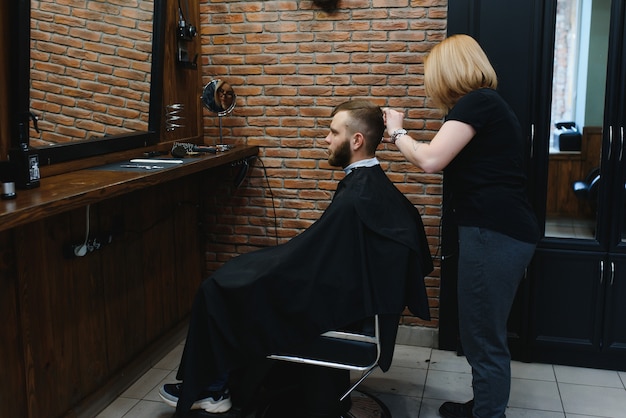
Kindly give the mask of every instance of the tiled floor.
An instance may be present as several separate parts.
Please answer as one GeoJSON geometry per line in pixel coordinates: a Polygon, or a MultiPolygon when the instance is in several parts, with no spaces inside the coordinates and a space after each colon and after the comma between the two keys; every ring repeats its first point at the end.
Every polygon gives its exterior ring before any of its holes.
{"type": "Polygon", "coordinates": [[[590,220],[563,218],[547,218],[545,225],[545,237],[563,238],[593,239],[595,236],[595,219],[590,220]]]}
{"type": "MultiPolygon", "coordinates": [[[[512,363],[512,386],[507,418],[605,417],[626,418],[626,372],[620,372],[541,364],[512,363]]],[[[394,418],[425,418],[438,417],[437,409],[443,400],[465,401],[471,398],[471,378],[470,369],[465,360],[451,352],[421,347],[398,345],[396,349],[392,367],[387,373],[375,372],[360,387],[378,396],[389,408],[394,418]]],[[[98,418],[170,418],[174,410],[161,402],[157,390],[163,383],[175,381],[175,373],[182,350],[182,343],[159,362],[98,416],[98,418]]]]}

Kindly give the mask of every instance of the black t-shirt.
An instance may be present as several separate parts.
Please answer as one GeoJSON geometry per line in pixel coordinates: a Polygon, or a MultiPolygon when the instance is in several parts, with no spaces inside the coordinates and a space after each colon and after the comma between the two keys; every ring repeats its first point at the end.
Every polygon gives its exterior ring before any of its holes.
{"type": "Polygon", "coordinates": [[[520,125],[515,113],[494,89],[483,88],[469,93],[462,97],[448,114],[446,120],[455,120],[469,124],[476,130],[476,134],[464,148],[445,169],[446,191],[450,193],[449,200],[459,225],[484,227],[507,235],[519,240],[535,243],[539,237],[537,222],[526,195],[526,176],[524,168],[524,142],[520,125]]]}

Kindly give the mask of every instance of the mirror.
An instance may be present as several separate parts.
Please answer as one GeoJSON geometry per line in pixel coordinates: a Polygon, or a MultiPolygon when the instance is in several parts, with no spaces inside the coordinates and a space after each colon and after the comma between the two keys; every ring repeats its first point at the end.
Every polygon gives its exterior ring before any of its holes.
{"type": "Polygon", "coordinates": [[[210,111],[217,114],[219,121],[219,126],[220,144],[223,144],[222,127],[222,117],[227,115],[232,112],[236,105],[236,95],[232,86],[227,82],[219,79],[215,79],[204,86],[201,98],[203,105],[210,111]]]}
{"type": "Polygon", "coordinates": [[[161,116],[163,41],[163,0],[146,0],[134,3],[101,1],[97,2],[62,3],[37,0],[28,0],[31,8],[21,13],[21,19],[28,17],[26,27],[30,28],[30,41],[19,65],[29,74],[27,109],[19,109],[19,116],[30,126],[29,135],[31,146],[38,151],[42,165],[151,145],[157,142],[161,116]],[[37,117],[37,133],[33,123],[29,123],[27,115],[31,112],[37,117]]]}
{"type": "Polygon", "coordinates": [[[557,0],[552,91],[551,127],[553,131],[549,139],[548,183],[546,210],[545,237],[595,240],[597,231],[598,193],[600,182],[599,170],[601,158],[605,94],[607,75],[607,60],[610,34],[611,0],[557,0]]]}
{"type": "Polygon", "coordinates": [[[204,87],[202,95],[202,101],[205,107],[210,111],[217,114],[220,117],[227,115],[232,112],[236,104],[236,95],[232,87],[229,83],[219,79],[215,79],[210,82],[204,87]]]}

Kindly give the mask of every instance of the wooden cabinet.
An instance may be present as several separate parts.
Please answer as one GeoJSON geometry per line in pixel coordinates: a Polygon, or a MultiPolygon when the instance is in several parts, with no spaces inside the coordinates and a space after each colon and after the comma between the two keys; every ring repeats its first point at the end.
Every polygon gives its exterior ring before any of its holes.
{"type": "Polygon", "coordinates": [[[181,180],[91,205],[91,235],[113,236],[111,242],[83,257],[67,258],[67,246],[84,240],[86,211],[83,207],[1,232],[1,253],[6,267],[0,272],[2,287],[2,312],[6,320],[2,329],[3,351],[0,362],[10,384],[5,389],[0,404],[0,416],[62,417],[105,384],[154,342],[176,327],[189,311],[193,295],[202,278],[203,264],[198,221],[199,178],[181,180]]]}
{"type": "Polygon", "coordinates": [[[184,319],[190,308],[192,298],[202,278],[202,252],[199,243],[198,220],[199,178],[177,181],[91,205],[90,212],[92,236],[112,236],[111,243],[101,240],[102,247],[83,257],[67,258],[67,245],[81,241],[84,236],[86,211],[84,207],[15,228],[11,233],[16,254],[17,275],[18,315],[26,383],[28,390],[27,413],[16,416],[63,416],[77,403],[96,391],[145,349],[184,319]]]}
{"type": "Polygon", "coordinates": [[[0,201],[0,313],[4,322],[0,332],[0,369],[8,383],[0,394],[0,417],[36,417],[89,416],[117,396],[138,372],[144,372],[164,351],[180,343],[194,295],[206,274],[204,217],[208,216],[205,203],[213,195],[207,186],[217,174],[220,181],[231,180],[224,171],[215,174],[212,169],[226,166],[258,152],[257,147],[239,147],[227,152],[195,159],[175,168],[142,172],[102,171],[95,168],[49,177],[40,188],[20,192],[15,201],[0,201]],[[72,256],[71,245],[84,243],[88,212],[89,216],[89,241],[93,250],[81,257],[72,256]]]}

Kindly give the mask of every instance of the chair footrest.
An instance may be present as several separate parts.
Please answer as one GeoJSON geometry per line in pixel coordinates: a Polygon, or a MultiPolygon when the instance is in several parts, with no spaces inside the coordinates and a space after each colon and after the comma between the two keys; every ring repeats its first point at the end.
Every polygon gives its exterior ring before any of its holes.
{"type": "Polygon", "coordinates": [[[366,367],[370,366],[377,361],[378,352],[376,344],[360,341],[351,341],[324,336],[320,336],[310,344],[297,350],[281,353],[277,353],[276,356],[286,356],[333,363],[337,363],[357,367],[366,367]]]}

